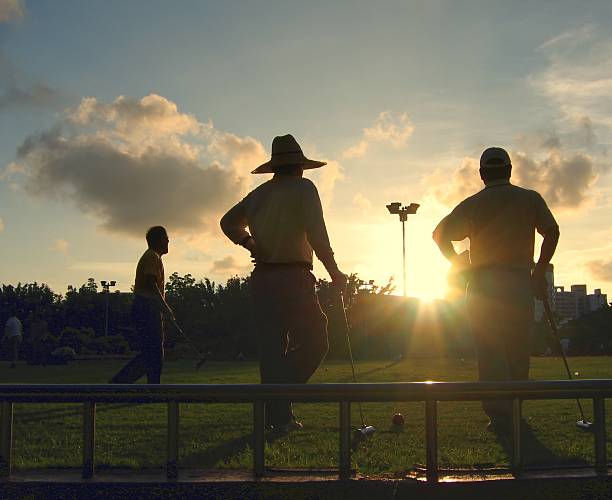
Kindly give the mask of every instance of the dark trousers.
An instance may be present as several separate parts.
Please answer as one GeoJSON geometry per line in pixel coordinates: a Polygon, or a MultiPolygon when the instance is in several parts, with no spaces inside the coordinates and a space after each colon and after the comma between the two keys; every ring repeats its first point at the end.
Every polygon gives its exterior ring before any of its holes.
{"type": "Polygon", "coordinates": [[[163,321],[159,306],[156,301],[136,295],[132,308],[132,317],[141,345],[141,353],[129,362],[111,379],[110,383],[133,383],[146,374],[148,384],[160,384],[164,353],[163,348],[164,334],[163,321]]]}
{"type": "MultiPolygon", "coordinates": [[[[478,363],[479,381],[513,381],[528,380],[532,333],[534,320],[534,300],[531,287],[529,271],[506,269],[487,269],[476,273],[472,276],[468,288],[467,310],[471,329],[474,338],[478,363]]],[[[489,400],[482,403],[484,411],[492,419],[509,419],[512,414],[512,401],[489,400]]]]}
{"type": "MultiPolygon", "coordinates": [[[[253,312],[256,323],[260,356],[260,373],[261,383],[287,384],[306,383],[320,364],[328,349],[327,319],[320,306],[314,287],[316,279],[307,268],[284,266],[257,266],[253,272],[251,284],[253,312]]],[[[290,401],[267,403],[266,408],[266,422],[271,425],[284,425],[294,418],[290,401]]]]}

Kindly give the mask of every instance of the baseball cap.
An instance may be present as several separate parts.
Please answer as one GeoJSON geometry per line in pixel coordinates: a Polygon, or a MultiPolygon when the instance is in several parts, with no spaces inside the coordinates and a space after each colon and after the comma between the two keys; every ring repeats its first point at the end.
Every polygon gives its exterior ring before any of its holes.
{"type": "Polygon", "coordinates": [[[494,168],[507,166],[511,166],[511,160],[507,152],[503,148],[497,147],[490,147],[485,150],[482,154],[480,160],[480,168],[494,168]]]}

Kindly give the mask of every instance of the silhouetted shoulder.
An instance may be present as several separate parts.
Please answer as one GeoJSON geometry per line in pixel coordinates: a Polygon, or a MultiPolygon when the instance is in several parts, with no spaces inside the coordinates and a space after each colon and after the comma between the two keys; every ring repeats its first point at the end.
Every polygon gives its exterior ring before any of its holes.
{"type": "Polygon", "coordinates": [[[311,180],[307,178],[301,177],[302,178],[298,178],[303,189],[311,191],[317,192],[317,189],[315,185],[311,180]]]}

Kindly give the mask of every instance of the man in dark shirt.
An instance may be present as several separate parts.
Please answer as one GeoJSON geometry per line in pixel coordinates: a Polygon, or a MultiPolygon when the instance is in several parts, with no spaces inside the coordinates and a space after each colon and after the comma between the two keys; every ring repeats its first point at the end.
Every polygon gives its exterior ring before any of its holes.
{"type": "Polygon", "coordinates": [[[165,282],[164,269],[161,257],[168,253],[168,247],[169,241],[166,230],[161,226],[154,226],[148,230],[146,237],[148,248],[141,257],[137,265],[134,289],[134,300],[132,308],[132,317],[134,321],[141,346],[141,353],[126,365],[111,379],[110,383],[132,383],[146,374],[148,384],[160,384],[164,353],[163,349],[164,335],[163,313],[173,318],[173,314],[165,299],[165,282]]]}
{"type": "MultiPolygon", "coordinates": [[[[480,160],[480,175],[485,185],[484,189],[461,202],[436,227],[433,236],[443,255],[459,270],[469,267],[469,281],[467,299],[467,311],[478,357],[479,379],[483,381],[528,380],[532,325],[534,320],[533,297],[542,298],[546,292],[545,270],[555,251],[559,236],[559,227],[542,197],[535,191],[523,189],[510,183],[511,159],[504,149],[493,147],[484,151],[480,160]],[[452,241],[460,241],[466,238],[470,240],[469,261],[454,251],[452,241]],[[534,240],[536,229],[544,238],[537,264],[533,267],[534,240]]],[[[483,408],[491,419],[490,428],[508,429],[511,415],[510,403],[506,401],[483,401],[483,408]]]]}

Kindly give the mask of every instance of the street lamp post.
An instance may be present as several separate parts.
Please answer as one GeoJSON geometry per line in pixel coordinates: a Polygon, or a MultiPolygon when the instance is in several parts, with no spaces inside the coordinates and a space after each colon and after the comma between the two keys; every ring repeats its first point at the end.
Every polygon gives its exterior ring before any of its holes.
{"type": "Polygon", "coordinates": [[[386,206],[390,214],[397,214],[402,224],[402,245],[403,267],[403,296],[406,297],[406,259],[405,236],[405,223],[409,214],[415,214],[420,205],[416,203],[411,203],[407,206],[402,206],[402,202],[392,202],[386,206]]]}
{"type": "Polygon", "coordinates": [[[108,330],[109,308],[109,297],[110,287],[114,287],[116,285],[116,281],[100,281],[101,284],[106,297],[105,298],[105,328],[104,333],[105,337],[108,336],[108,330]]]}

